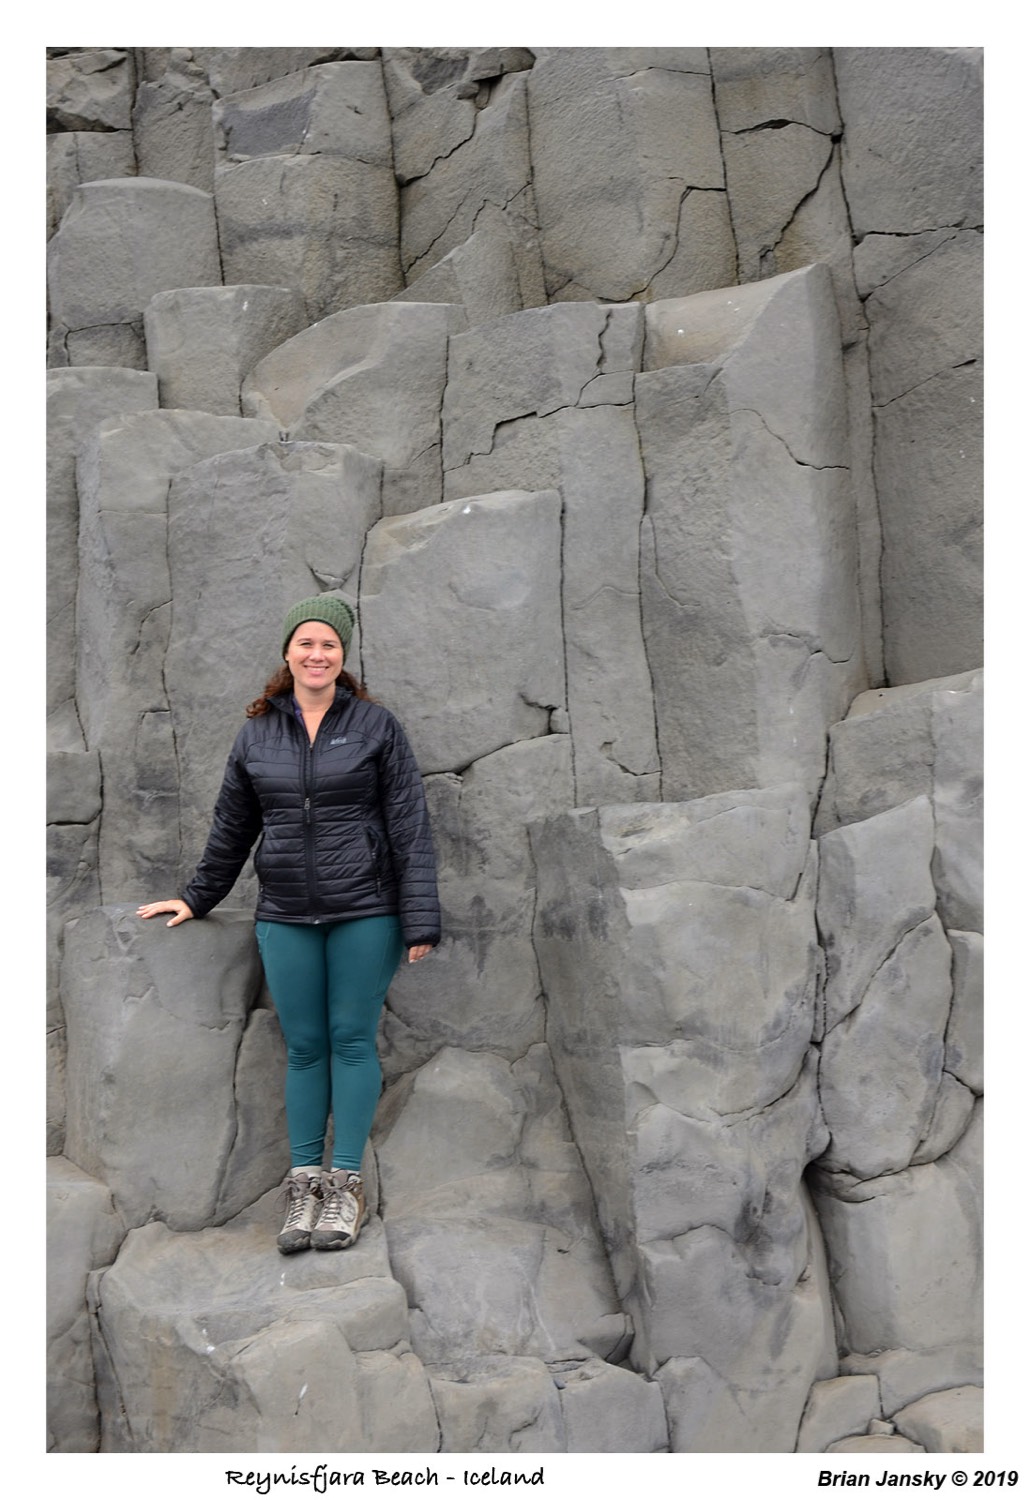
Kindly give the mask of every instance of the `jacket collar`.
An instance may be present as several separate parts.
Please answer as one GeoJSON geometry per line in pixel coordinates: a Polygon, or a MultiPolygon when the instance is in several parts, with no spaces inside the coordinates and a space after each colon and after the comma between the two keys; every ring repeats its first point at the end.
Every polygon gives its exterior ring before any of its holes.
{"type": "MultiPolygon", "coordinates": [[[[294,717],[293,694],[278,694],[269,698],[268,702],[289,717],[294,717]]],[[[327,711],[329,713],[336,711],[352,699],[353,695],[346,685],[337,683],[333,703],[327,711]]]]}

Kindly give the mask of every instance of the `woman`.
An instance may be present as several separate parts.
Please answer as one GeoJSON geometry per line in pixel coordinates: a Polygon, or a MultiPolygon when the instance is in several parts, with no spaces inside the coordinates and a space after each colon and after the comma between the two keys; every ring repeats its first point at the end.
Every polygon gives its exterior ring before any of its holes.
{"type": "Polygon", "coordinates": [[[284,1255],[306,1249],[337,1250],[353,1244],[367,1215],[360,1166],[382,1084],[375,1040],[382,1003],[406,947],[410,964],[424,958],[441,939],[435,863],[421,777],[399,722],[343,668],[355,616],[344,601],[328,595],[300,601],[283,623],[283,666],[251,705],[231,751],[203,857],[180,898],[141,905],[140,918],[172,911],[169,927],[204,916],[230,892],[255,841],[261,838],[253,861],[259,884],[256,918],[258,947],[287,1045],[286,1106],[292,1165],[285,1184],[289,1206],[277,1246],[284,1255]],[[321,1170],[329,1112],[334,1128],[331,1171],[321,1170]]]}

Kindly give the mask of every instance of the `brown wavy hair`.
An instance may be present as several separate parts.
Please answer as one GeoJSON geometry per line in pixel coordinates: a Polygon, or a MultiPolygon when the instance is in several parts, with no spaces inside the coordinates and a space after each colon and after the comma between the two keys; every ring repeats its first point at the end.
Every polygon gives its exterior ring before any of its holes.
{"type": "MultiPolygon", "coordinates": [[[[292,695],[294,688],[294,679],[290,668],[284,663],[267,682],[262,694],[248,705],[245,712],[248,719],[264,715],[269,711],[269,701],[273,696],[292,695]]],[[[335,681],[349,689],[357,698],[374,702],[365,685],[345,670],[341,670],[335,681]]]]}

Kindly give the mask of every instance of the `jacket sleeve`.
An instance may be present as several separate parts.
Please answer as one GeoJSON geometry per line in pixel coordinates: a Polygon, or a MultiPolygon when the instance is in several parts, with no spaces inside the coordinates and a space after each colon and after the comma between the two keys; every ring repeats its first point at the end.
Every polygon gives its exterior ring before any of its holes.
{"type": "Polygon", "coordinates": [[[243,731],[241,731],[230,754],[214,811],[211,828],[204,852],[193,876],[180,894],[196,918],[204,917],[231,891],[262,828],[262,813],[256,793],[242,760],[243,731]]]}
{"type": "Polygon", "coordinates": [[[398,721],[390,715],[380,759],[380,802],[399,890],[399,912],[405,946],[440,943],[441,929],[435,854],[433,846],[428,811],[421,775],[405,735],[398,721]]]}

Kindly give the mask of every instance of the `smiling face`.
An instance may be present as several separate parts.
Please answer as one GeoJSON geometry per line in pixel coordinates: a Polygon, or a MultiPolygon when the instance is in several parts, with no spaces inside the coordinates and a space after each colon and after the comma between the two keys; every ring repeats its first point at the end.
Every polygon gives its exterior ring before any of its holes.
{"type": "Polygon", "coordinates": [[[329,624],[318,621],[307,621],[298,626],[291,637],[285,653],[285,661],[293,676],[295,687],[309,693],[317,693],[321,690],[332,691],[344,664],[344,648],[338,635],[329,624]]]}

